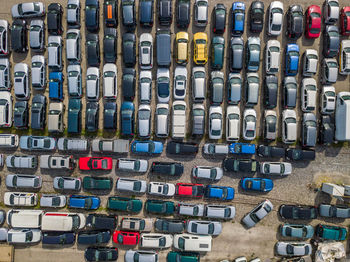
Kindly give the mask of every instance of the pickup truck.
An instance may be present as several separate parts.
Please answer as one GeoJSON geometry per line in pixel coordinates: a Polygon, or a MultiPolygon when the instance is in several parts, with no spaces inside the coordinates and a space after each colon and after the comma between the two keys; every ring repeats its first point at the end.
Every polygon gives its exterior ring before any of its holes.
{"type": "Polygon", "coordinates": [[[108,140],[98,139],[94,139],[92,142],[92,152],[103,153],[128,153],[129,151],[129,141],[125,139],[108,140]]]}
{"type": "Polygon", "coordinates": [[[45,155],[41,155],[40,158],[40,168],[49,169],[63,169],[70,170],[74,169],[75,165],[75,161],[73,158],[73,156],[59,156],[45,155]]]}

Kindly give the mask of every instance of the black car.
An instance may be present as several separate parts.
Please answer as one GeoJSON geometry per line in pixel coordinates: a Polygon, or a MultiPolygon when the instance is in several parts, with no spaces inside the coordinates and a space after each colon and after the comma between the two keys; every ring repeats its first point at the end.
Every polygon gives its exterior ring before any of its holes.
{"type": "Polygon", "coordinates": [[[129,67],[134,67],[136,63],[136,38],[135,34],[131,33],[125,33],[123,34],[122,43],[123,61],[126,66],[129,67]]]}
{"type": "Polygon", "coordinates": [[[134,99],[135,95],[136,77],[136,73],[135,69],[131,68],[126,68],[123,70],[122,83],[122,90],[124,99],[128,101],[132,101],[134,99]]]}
{"type": "Polygon", "coordinates": [[[328,58],[332,58],[338,55],[338,54],[340,47],[340,41],[339,30],[337,26],[333,25],[327,25],[324,30],[323,37],[323,55],[328,58]]]}
{"type": "Polygon", "coordinates": [[[74,244],[75,240],[75,233],[71,232],[65,232],[67,233],[61,232],[43,232],[42,237],[42,244],[46,244],[61,245],[65,245],[74,244]]]}
{"type": "Polygon", "coordinates": [[[106,26],[111,27],[117,27],[118,23],[118,9],[117,0],[104,0],[103,9],[104,7],[104,22],[106,26]]]}
{"type": "Polygon", "coordinates": [[[110,231],[106,230],[108,231],[85,231],[79,232],[77,240],[78,245],[79,244],[86,245],[90,245],[99,244],[108,243],[111,237],[111,235],[110,231]]]}
{"type": "Polygon", "coordinates": [[[189,155],[198,153],[198,144],[191,142],[180,142],[170,141],[167,145],[167,153],[171,154],[184,155],[189,155]]]}
{"type": "Polygon", "coordinates": [[[122,21],[127,30],[131,31],[135,29],[136,23],[136,15],[135,4],[135,0],[122,0],[121,4],[122,16],[122,21]]]}
{"type": "Polygon", "coordinates": [[[103,120],[104,125],[104,129],[108,129],[115,130],[117,127],[117,104],[113,102],[108,102],[104,104],[103,120]]]}
{"type": "Polygon", "coordinates": [[[257,151],[258,156],[268,158],[281,158],[285,156],[285,149],[280,147],[271,146],[259,145],[257,151]]]}
{"type": "Polygon", "coordinates": [[[183,233],[185,229],[186,225],[186,222],[182,220],[170,219],[157,219],[155,222],[154,227],[155,225],[155,230],[161,232],[174,234],[175,233],[183,233]]]}
{"type": "Polygon", "coordinates": [[[100,49],[99,38],[98,34],[92,34],[90,33],[86,35],[86,48],[87,60],[88,66],[94,66],[99,67],[100,61],[100,49]]]}
{"type": "Polygon", "coordinates": [[[258,163],[256,160],[250,159],[239,159],[229,158],[225,158],[223,162],[223,169],[226,171],[233,172],[237,172],[254,173],[256,172],[258,167],[258,163]]]}
{"type": "Polygon", "coordinates": [[[293,148],[288,148],[286,151],[286,158],[289,160],[299,161],[308,160],[314,160],[315,158],[315,151],[313,150],[308,150],[293,148]]]}
{"type": "Polygon", "coordinates": [[[176,22],[178,27],[181,28],[186,28],[189,26],[190,20],[190,0],[177,0],[176,13],[176,22]]]}
{"type": "Polygon", "coordinates": [[[99,116],[99,104],[96,102],[88,102],[86,108],[86,114],[85,119],[86,117],[85,127],[88,132],[95,132],[98,130],[99,116]]]}
{"type": "Polygon", "coordinates": [[[58,3],[52,3],[48,6],[47,17],[47,23],[48,33],[51,35],[60,35],[63,33],[62,20],[63,14],[63,10],[62,6],[58,3]]]}
{"type": "Polygon", "coordinates": [[[17,19],[13,21],[11,28],[11,47],[13,51],[18,52],[26,52],[28,49],[28,44],[27,46],[28,41],[27,30],[27,24],[25,20],[23,20],[17,19]]]}
{"type": "Polygon", "coordinates": [[[154,6],[153,8],[154,2],[154,0],[140,0],[139,3],[139,19],[141,26],[150,27],[154,26],[153,25],[153,12],[154,6]]]}
{"type": "Polygon", "coordinates": [[[97,0],[86,0],[85,13],[85,23],[87,30],[91,32],[95,32],[99,30],[99,1],[97,0]]]}
{"type": "Polygon", "coordinates": [[[263,30],[264,16],[264,3],[260,1],[255,1],[251,4],[249,13],[250,21],[250,31],[259,33],[260,32],[263,30]]]}
{"type": "Polygon", "coordinates": [[[272,75],[269,75],[265,77],[264,94],[264,103],[266,108],[271,109],[275,108],[277,106],[278,90],[278,79],[276,76],[272,75]]]}
{"type": "Polygon", "coordinates": [[[225,5],[221,4],[216,4],[213,11],[213,19],[214,23],[213,28],[214,33],[222,34],[225,32],[226,18],[226,9],[225,5]]]}
{"type": "Polygon", "coordinates": [[[115,63],[117,56],[117,32],[116,28],[106,28],[104,32],[103,45],[104,62],[107,63],[115,63]]]}
{"type": "Polygon", "coordinates": [[[85,250],[85,254],[84,255],[86,260],[89,261],[116,261],[118,258],[118,252],[117,248],[113,247],[89,247],[85,250]]]}
{"type": "Polygon", "coordinates": [[[301,6],[299,5],[290,5],[287,14],[287,27],[286,34],[289,38],[298,39],[303,33],[303,25],[304,27],[303,20],[303,10],[301,6]]]}
{"type": "Polygon", "coordinates": [[[24,129],[28,128],[29,117],[29,113],[28,102],[26,101],[18,101],[15,103],[14,110],[14,127],[18,128],[19,129],[24,129]]]}
{"type": "Polygon", "coordinates": [[[158,0],[158,16],[160,25],[170,25],[172,22],[172,0],[158,0]]]}
{"type": "Polygon", "coordinates": [[[160,174],[165,175],[175,176],[179,176],[183,174],[184,168],[183,164],[175,162],[153,162],[151,168],[152,173],[160,174]]]}
{"type": "Polygon", "coordinates": [[[323,115],[321,118],[320,124],[320,128],[319,132],[320,132],[319,138],[319,142],[324,145],[328,145],[333,143],[334,141],[334,132],[335,128],[334,125],[334,121],[330,115],[323,115]]]}
{"type": "Polygon", "coordinates": [[[309,220],[317,218],[317,208],[312,206],[291,205],[281,205],[279,211],[280,216],[285,219],[302,220],[309,220]]]}
{"type": "Polygon", "coordinates": [[[38,94],[33,97],[32,101],[31,112],[31,128],[34,129],[44,129],[46,120],[46,113],[47,101],[45,96],[40,94],[38,94]]]}
{"type": "Polygon", "coordinates": [[[90,228],[88,229],[101,230],[109,230],[114,231],[117,226],[117,216],[112,215],[96,214],[89,214],[86,220],[86,227],[90,228]]]}

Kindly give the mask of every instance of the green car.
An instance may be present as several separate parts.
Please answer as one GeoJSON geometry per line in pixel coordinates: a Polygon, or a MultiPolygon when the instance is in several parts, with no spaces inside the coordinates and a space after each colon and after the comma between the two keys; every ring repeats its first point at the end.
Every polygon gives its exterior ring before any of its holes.
{"type": "Polygon", "coordinates": [[[347,235],[347,231],[345,228],[336,226],[325,225],[319,224],[316,228],[316,235],[321,238],[323,239],[332,240],[341,241],[345,240],[347,235]]]}
{"type": "Polygon", "coordinates": [[[142,201],[138,199],[134,199],[125,197],[109,197],[108,199],[107,208],[112,210],[121,211],[133,212],[137,213],[141,211],[142,207],[142,201]]]}
{"type": "Polygon", "coordinates": [[[200,260],[200,256],[198,253],[182,252],[176,252],[172,251],[168,253],[167,258],[167,262],[199,262],[200,260]]]}
{"type": "Polygon", "coordinates": [[[211,53],[211,65],[212,69],[217,70],[221,70],[223,67],[224,56],[225,44],[225,40],[223,37],[219,36],[215,36],[212,40],[211,53]]]}
{"type": "Polygon", "coordinates": [[[82,106],[81,99],[69,99],[68,108],[68,133],[80,133],[81,131],[81,114],[82,106]]]}
{"type": "Polygon", "coordinates": [[[146,211],[150,213],[169,215],[170,215],[174,214],[175,208],[174,202],[170,201],[152,200],[147,200],[145,206],[146,211]]]}
{"type": "Polygon", "coordinates": [[[108,177],[93,177],[87,176],[83,178],[83,189],[88,191],[89,190],[110,190],[112,187],[113,183],[113,179],[108,177]]]}

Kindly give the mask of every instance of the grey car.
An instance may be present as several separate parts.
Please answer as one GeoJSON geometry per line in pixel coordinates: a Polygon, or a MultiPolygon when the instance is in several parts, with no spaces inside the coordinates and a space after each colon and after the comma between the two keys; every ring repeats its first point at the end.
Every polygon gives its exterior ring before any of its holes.
{"type": "Polygon", "coordinates": [[[31,77],[32,87],[35,89],[43,90],[46,86],[46,66],[45,57],[42,55],[36,55],[32,57],[31,70],[31,77]]]}
{"type": "Polygon", "coordinates": [[[350,218],[350,207],[343,205],[345,206],[335,205],[326,204],[322,204],[318,207],[319,213],[319,215],[323,217],[327,217],[344,218],[350,218]]]}
{"type": "Polygon", "coordinates": [[[12,188],[26,188],[37,189],[41,188],[42,184],[42,179],[40,176],[30,175],[14,174],[10,174],[6,176],[6,181],[5,183],[7,187],[12,188]]]}
{"type": "Polygon", "coordinates": [[[338,63],[336,59],[332,58],[324,58],[322,62],[322,76],[321,76],[323,84],[328,83],[334,83],[337,81],[338,69],[338,63]]]}
{"type": "Polygon", "coordinates": [[[89,144],[88,140],[84,139],[80,139],[64,138],[59,138],[57,142],[57,144],[58,150],[63,151],[68,151],[73,152],[71,151],[80,152],[85,152],[89,150],[89,144]]]}
{"type": "Polygon", "coordinates": [[[96,101],[99,99],[100,91],[100,75],[99,68],[95,67],[90,67],[87,69],[86,78],[86,93],[87,99],[92,101],[96,101]]]}
{"type": "Polygon", "coordinates": [[[210,87],[211,85],[211,102],[214,104],[220,104],[223,102],[224,84],[224,73],[220,71],[212,71],[211,74],[210,87]]]}
{"type": "Polygon", "coordinates": [[[27,64],[23,63],[17,63],[14,67],[14,90],[15,96],[17,100],[29,100],[30,96],[29,79],[29,69],[27,64]]]}
{"type": "Polygon", "coordinates": [[[222,231],[222,225],[220,222],[214,221],[207,221],[193,220],[189,220],[187,224],[187,232],[192,234],[207,235],[211,235],[215,236],[219,235],[222,231]]]}
{"type": "Polygon", "coordinates": [[[205,109],[203,105],[201,104],[193,104],[192,111],[192,134],[195,135],[201,136],[204,135],[205,129],[205,109]]]}
{"type": "Polygon", "coordinates": [[[256,72],[259,70],[260,60],[260,55],[261,47],[260,38],[258,37],[249,37],[247,42],[246,57],[246,66],[247,70],[252,72],[256,72]]]}
{"type": "Polygon", "coordinates": [[[331,58],[337,56],[340,48],[340,39],[338,26],[332,25],[327,25],[324,30],[323,37],[323,53],[324,57],[331,58]]]}
{"type": "Polygon", "coordinates": [[[67,31],[66,38],[66,57],[69,64],[76,64],[81,62],[81,39],[80,30],[76,29],[70,29],[67,31]]]}
{"type": "Polygon", "coordinates": [[[124,261],[127,262],[158,262],[158,253],[154,251],[133,250],[132,250],[131,249],[125,252],[124,261]]]}
{"type": "Polygon", "coordinates": [[[52,137],[42,136],[21,136],[20,139],[20,148],[23,150],[36,151],[51,150],[55,150],[56,148],[56,139],[52,137]]]}
{"type": "Polygon", "coordinates": [[[68,28],[79,28],[80,26],[80,8],[81,10],[80,0],[68,0],[67,7],[67,14],[66,19],[67,17],[67,22],[68,28]]]}
{"type": "Polygon", "coordinates": [[[302,145],[306,147],[313,147],[316,145],[317,137],[317,122],[316,117],[314,113],[305,113],[303,114],[302,131],[302,145]]]}
{"type": "Polygon", "coordinates": [[[276,107],[277,106],[278,92],[278,78],[274,75],[267,75],[265,76],[264,93],[264,104],[266,108],[272,109],[276,107]]]}
{"type": "Polygon", "coordinates": [[[134,193],[145,193],[147,188],[147,182],[143,180],[134,179],[124,178],[118,178],[116,182],[116,190],[118,191],[134,193]]]}
{"type": "Polygon", "coordinates": [[[246,79],[245,92],[245,98],[246,106],[248,107],[252,107],[256,105],[257,105],[259,97],[259,75],[256,73],[247,73],[246,79]]]}
{"type": "Polygon", "coordinates": [[[150,105],[145,104],[141,104],[139,107],[138,112],[138,123],[137,125],[138,129],[138,133],[139,137],[145,138],[149,138],[151,134],[151,124],[152,120],[151,113],[151,109],[150,105]]]}
{"type": "Polygon", "coordinates": [[[62,52],[62,37],[60,36],[54,36],[52,35],[48,37],[48,65],[49,69],[56,71],[62,71],[63,67],[62,52]]]}
{"type": "Polygon", "coordinates": [[[80,191],[81,187],[81,180],[80,178],[68,177],[55,177],[53,183],[53,185],[54,189],[63,191],[64,190],[80,191]]]}
{"type": "Polygon", "coordinates": [[[235,208],[234,206],[216,205],[212,204],[210,205],[206,205],[205,208],[204,216],[208,218],[223,219],[233,219],[235,216],[235,208]]]}
{"type": "Polygon", "coordinates": [[[204,206],[203,204],[185,203],[179,203],[177,209],[177,211],[179,215],[188,216],[193,216],[200,217],[204,215],[204,206]]]}
{"type": "Polygon", "coordinates": [[[311,255],[312,251],[312,247],[311,244],[302,242],[297,242],[293,243],[289,242],[277,242],[276,245],[276,253],[281,256],[289,256],[287,257],[296,256],[304,256],[311,255]]]}
{"type": "Polygon", "coordinates": [[[82,81],[81,66],[79,65],[70,65],[67,67],[68,83],[68,93],[71,98],[80,98],[82,95],[82,81]]]}
{"type": "Polygon", "coordinates": [[[283,104],[284,108],[294,108],[296,107],[297,93],[297,82],[295,77],[293,76],[287,76],[289,77],[285,77],[283,83],[283,104]]]}
{"type": "Polygon", "coordinates": [[[45,47],[45,25],[43,21],[44,20],[32,20],[30,23],[29,36],[30,46],[33,51],[41,52],[44,51],[45,47]]]}
{"type": "Polygon", "coordinates": [[[166,219],[157,219],[154,224],[155,228],[156,231],[170,233],[183,233],[185,229],[186,222],[182,221],[184,220],[166,219]]]}
{"type": "Polygon", "coordinates": [[[0,90],[10,91],[12,82],[11,81],[11,68],[10,63],[8,58],[1,58],[0,61],[0,90]]]}
{"type": "Polygon", "coordinates": [[[271,110],[266,110],[264,113],[264,138],[267,140],[275,140],[277,137],[277,115],[275,111],[271,110]]]}
{"type": "Polygon", "coordinates": [[[259,222],[272,211],[273,207],[272,203],[268,200],[266,198],[266,200],[257,205],[257,206],[246,215],[243,217],[242,222],[247,228],[249,228],[253,227],[259,222]]]}
{"type": "Polygon", "coordinates": [[[244,46],[244,42],[242,37],[232,37],[230,41],[230,48],[231,52],[230,57],[230,70],[232,71],[239,72],[243,67],[243,62],[244,46]]]}
{"type": "Polygon", "coordinates": [[[206,97],[206,72],[204,67],[193,67],[192,72],[192,93],[193,101],[196,103],[200,103],[204,101],[206,97]]]}
{"type": "Polygon", "coordinates": [[[238,73],[230,73],[228,77],[227,84],[227,103],[229,104],[238,105],[241,99],[242,85],[242,78],[240,74],[238,73]]]}

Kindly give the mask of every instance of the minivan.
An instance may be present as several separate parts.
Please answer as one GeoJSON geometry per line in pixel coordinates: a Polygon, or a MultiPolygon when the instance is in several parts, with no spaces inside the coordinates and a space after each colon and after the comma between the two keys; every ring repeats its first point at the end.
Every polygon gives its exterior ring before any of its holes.
{"type": "Polygon", "coordinates": [[[42,222],[41,229],[44,231],[73,231],[84,228],[85,227],[86,219],[84,214],[78,213],[53,212],[47,212],[42,218],[42,222]]]}
{"type": "Polygon", "coordinates": [[[44,211],[40,210],[24,210],[12,209],[8,211],[7,216],[7,223],[13,228],[40,228],[41,226],[42,218],[44,211]]]}
{"type": "Polygon", "coordinates": [[[8,155],[6,159],[6,166],[9,168],[36,168],[38,165],[38,160],[37,156],[33,155],[8,155]]]}
{"type": "Polygon", "coordinates": [[[156,42],[157,56],[157,62],[158,66],[160,66],[169,67],[171,63],[171,40],[170,31],[168,30],[158,30],[156,35],[156,39],[157,43],[156,42]]]}
{"type": "Polygon", "coordinates": [[[350,92],[339,92],[337,95],[336,103],[335,124],[335,140],[340,141],[350,141],[350,92]]]}
{"type": "Polygon", "coordinates": [[[211,236],[200,236],[188,234],[177,234],[175,235],[174,236],[174,242],[173,244],[175,249],[178,249],[182,251],[186,251],[205,252],[210,252],[211,250],[212,238],[211,236]]]}

